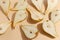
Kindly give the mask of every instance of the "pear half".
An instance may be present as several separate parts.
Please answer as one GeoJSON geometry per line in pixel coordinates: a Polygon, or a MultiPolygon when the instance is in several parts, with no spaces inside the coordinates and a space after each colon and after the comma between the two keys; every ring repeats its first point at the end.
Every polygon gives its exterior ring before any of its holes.
{"type": "Polygon", "coordinates": [[[37,25],[30,24],[32,25],[22,25],[21,28],[27,38],[31,39],[36,37],[37,35],[38,30],[36,26],[37,25]]]}
{"type": "Polygon", "coordinates": [[[8,26],[9,28],[11,23],[9,22],[3,22],[1,23],[0,24],[0,34],[2,34],[6,32],[8,28],[8,26]]]}
{"type": "Polygon", "coordinates": [[[53,21],[55,23],[59,21],[60,19],[60,11],[59,10],[51,12],[51,21],[53,21]]]}
{"type": "Polygon", "coordinates": [[[45,11],[44,2],[43,4],[44,0],[31,0],[34,5],[39,11],[43,13],[45,11]]]}
{"type": "Polygon", "coordinates": [[[47,20],[43,22],[42,26],[44,31],[54,37],[56,37],[57,36],[55,27],[52,21],[48,20],[47,20]]]}
{"type": "Polygon", "coordinates": [[[31,6],[29,5],[28,4],[27,10],[30,12],[31,16],[32,19],[37,21],[41,21],[43,19],[44,15],[43,14],[39,12],[31,6]]]}

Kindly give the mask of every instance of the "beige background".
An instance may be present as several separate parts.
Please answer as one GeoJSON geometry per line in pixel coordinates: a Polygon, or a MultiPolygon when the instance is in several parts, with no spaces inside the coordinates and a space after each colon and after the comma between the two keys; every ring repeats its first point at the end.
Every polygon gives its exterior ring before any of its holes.
{"type": "MultiPolygon", "coordinates": [[[[13,28],[12,30],[10,26],[7,31],[2,35],[0,35],[0,40],[29,40],[31,39],[27,39],[24,35],[22,31],[21,32],[20,27],[16,26],[16,27],[13,31],[13,28]]],[[[53,38],[47,34],[43,32],[42,28],[38,26],[39,27],[39,31],[38,36],[34,39],[32,40],[60,40],[60,21],[55,24],[56,26],[57,34],[58,32],[58,36],[59,37],[53,38]]],[[[58,2],[57,8],[59,9],[60,7],[60,0],[58,2]]],[[[30,21],[32,20],[28,21],[29,22],[33,23],[30,21]]],[[[0,14],[0,18],[2,17],[0,14]]],[[[27,20],[23,21],[26,22],[26,21],[27,20]]],[[[13,2],[13,1],[12,0],[12,2],[13,2]]],[[[4,18],[4,17],[3,16],[3,18],[4,18]]],[[[0,19],[0,20],[1,20],[2,19],[0,19]]]]}

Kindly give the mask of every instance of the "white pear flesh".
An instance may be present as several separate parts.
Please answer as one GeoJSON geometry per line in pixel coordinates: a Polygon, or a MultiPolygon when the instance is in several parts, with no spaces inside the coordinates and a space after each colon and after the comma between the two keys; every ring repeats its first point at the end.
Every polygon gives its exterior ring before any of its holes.
{"type": "Polygon", "coordinates": [[[34,5],[39,11],[43,13],[45,11],[44,4],[44,0],[31,0],[34,5]]]}
{"type": "Polygon", "coordinates": [[[51,13],[51,21],[55,23],[59,21],[60,19],[60,11],[54,11],[52,12],[51,13]]]}
{"type": "Polygon", "coordinates": [[[10,22],[2,22],[4,23],[0,23],[0,34],[1,34],[5,33],[10,26],[10,22]]]}
{"type": "Polygon", "coordinates": [[[44,16],[43,14],[39,12],[31,6],[29,5],[28,4],[27,10],[30,12],[31,16],[32,19],[38,21],[42,20],[44,16]]]}
{"type": "Polygon", "coordinates": [[[34,25],[22,25],[21,28],[26,36],[27,38],[31,39],[36,37],[37,35],[38,30],[36,26],[34,25]]]}
{"type": "Polygon", "coordinates": [[[44,31],[54,37],[56,37],[57,36],[55,26],[52,21],[48,20],[48,21],[43,22],[42,26],[44,31]]]}

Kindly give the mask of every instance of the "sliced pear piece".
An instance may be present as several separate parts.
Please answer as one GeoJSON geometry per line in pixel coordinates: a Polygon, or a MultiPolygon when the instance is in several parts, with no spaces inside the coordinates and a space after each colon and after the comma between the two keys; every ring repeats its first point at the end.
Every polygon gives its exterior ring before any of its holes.
{"type": "Polygon", "coordinates": [[[0,34],[2,34],[6,32],[8,28],[9,26],[10,28],[10,22],[3,22],[1,23],[0,24],[0,34]]]}
{"type": "Polygon", "coordinates": [[[33,8],[32,6],[28,5],[27,10],[31,13],[31,17],[33,20],[40,21],[43,19],[44,15],[33,8]]]}
{"type": "Polygon", "coordinates": [[[56,37],[57,36],[55,27],[52,21],[48,20],[47,20],[43,22],[42,26],[44,31],[51,35],[51,36],[56,37]]]}
{"type": "Polygon", "coordinates": [[[0,5],[3,9],[4,11],[8,11],[9,5],[9,0],[0,0],[0,5]]]}
{"type": "Polygon", "coordinates": [[[18,0],[18,2],[16,2],[13,8],[10,9],[12,10],[25,10],[27,7],[27,2],[24,0],[18,0]]]}
{"type": "Polygon", "coordinates": [[[44,3],[44,0],[31,0],[32,2],[39,11],[43,13],[45,10],[44,5],[43,1],[44,3]]]}
{"type": "Polygon", "coordinates": [[[27,38],[31,39],[36,37],[37,35],[38,30],[36,26],[37,25],[30,24],[32,25],[22,25],[21,28],[24,33],[25,34],[27,38]]]}
{"type": "Polygon", "coordinates": [[[26,11],[20,11],[16,12],[13,16],[12,20],[13,22],[12,21],[14,27],[15,25],[16,27],[16,24],[26,19],[27,16],[26,11]]]}
{"type": "Polygon", "coordinates": [[[0,0],[0,8],[3,13],[8,19],[9,21],[8,14],[9,4],[9,0],[0,0]]]}
{"type": "Polygon", "coordinates": [[[58,11],[55,11],[51,12],[51,21],[53,21],[55,23],[59,21],[60,19],[60,11],[56,10],[58,11]]]}
{"type": "Polygon", "coordinates": [[[55,10],[53,9],[57,6],[58,0],[47,0],[48,5],[47,8],[47,12],[51,12],[53,10],[55,10]]]}

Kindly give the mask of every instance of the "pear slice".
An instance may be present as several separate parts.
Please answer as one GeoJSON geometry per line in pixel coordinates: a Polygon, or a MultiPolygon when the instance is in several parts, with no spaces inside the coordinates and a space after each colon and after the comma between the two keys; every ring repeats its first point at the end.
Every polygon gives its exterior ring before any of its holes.
{"type": "Polygon", "coordinates": [[[9,6],[9,0],[0,0],[0,5],[6,13],[7,10],[8,12],[9,6]]]}
{"type": "Polygon", "coordinates": [[[21,28],[24,33],[25,34],[27,38],[31,39],[36,37],[37,35],[38,30],[36,26],[37,25],[30,24],[32,25],[22,25],[21,28]]]}
{"type": "Polygon", "coordinates": [[[23,0],[17,0],[19,1],[14,4],[14,7],[11,8],[10,10],[25,10],[27,7],[27,2],[23,0]]]}
{"type": "Polygon", "coordinates": [[[43,0],[31,0],[32,2],[39,11],[43,13],[45,10],[44,5],[43,1],[44,2],[43,0]]]}
{"type": "Polygon", "coordinates": [[[31,17],[33,20],[40,21],[43,19],[44,15],[33,8],[32,6],[28,5],[27,10],[31,13],[31,17]]]}
{"type": "Polygon", "coordinates": [[[9,0],[0,0],[0,8],[3,13],[8,19],[9,21],[8,14],[9,4],[9,0]]]}
{"type": "Polygon", "coordinates": [[[44,31],[51,35],[51,36],[56,37],[57,36],[55,27],[52,21],[48,20],[47,20],[45,21],[44,21],[42,26],[44,31]]]}
{"type": "Polygon", "coordinates": [[[51,21],[53,21],[55,23],[59,21],[60,19],[60,11],[56,10],[58,11],[55,11],[51,12],[51,21]]]}
{"type": "Polygon", "coordinates": [[[48,6],[47,7],[47,11],[50,12],[53,10],[55,10],[53,9],[57,6],[58,0],[47,0],[48,6]]]}
{"type": "Polygon", "coordinates": [[[2,34],[6,32],[8,28],[9,26],[10,28],[10,22],[3,22],[1,23],[0,24],[0,34],[2,34]]]}
{"type": "Polygon", "coordinates": [[[16,12],[13,16],[12,21],[13,21],[12,23],[15,27],[16,25],[16,24],[26,19],[27,16],[26,11],[20,11],[16,12]]]}

